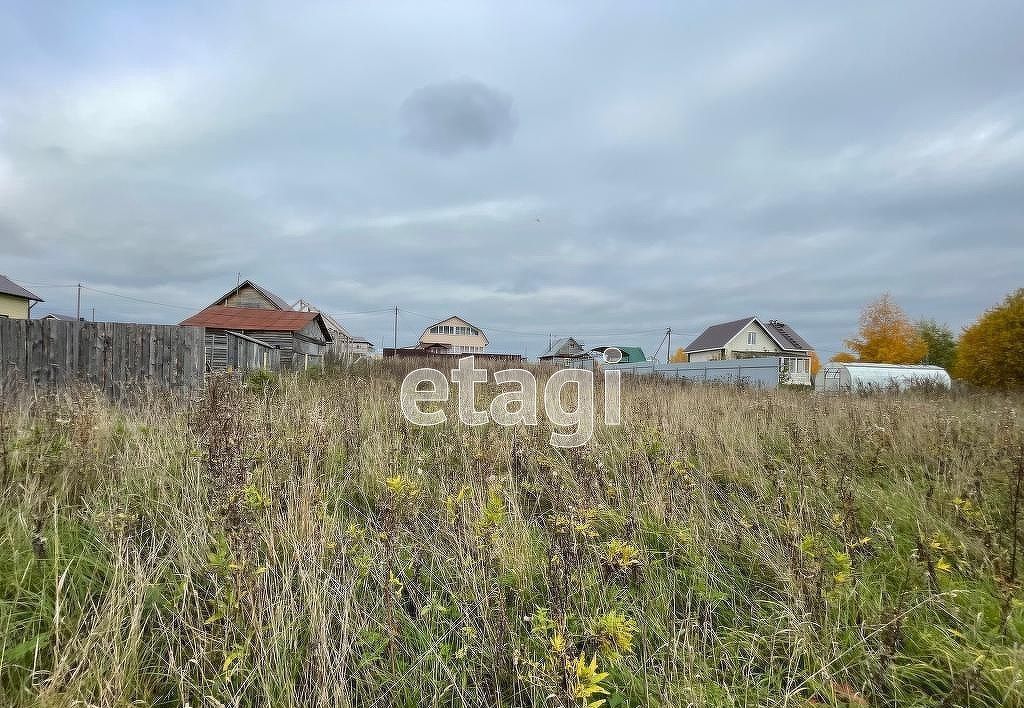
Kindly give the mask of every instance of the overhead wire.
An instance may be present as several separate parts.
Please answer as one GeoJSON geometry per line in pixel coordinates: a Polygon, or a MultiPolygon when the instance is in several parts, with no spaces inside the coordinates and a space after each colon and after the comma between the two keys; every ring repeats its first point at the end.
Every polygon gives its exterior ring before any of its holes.
{"type": "MultiPolygon", "coordinates": [[[[23,281],[24,284],[33,287],[58,288],[75,288],[80,287],[84,290],[136,302],[185,311],[198,311],[201,307],[169,303],[127,295],[78,283],[65,284],[28,282],[23,281]]],[[[666,328],[640,329],[640,330],[574,333],[577,337],[610,337],[648,335],[664,333],[666,328]]],[[[555,336],[555,332],[530,331],[505,328],[481,322],[480,327],[489,331],[518,336],[541,338],[555,336]]],[[[390,313],[395,312],[395,307],[380,307],[366,310],[333,312],[328,313],[337,317],[344,316],[348,317],[390,313]]],[[[399,314],[412,315],[429,321],[441,321],[446,318],[399,307],[399,314]]],[[[684,331],[671,328],[673,334],[688,336],[697,336],[697,332],[684,331]]],[[[815,351],[825,354],[834,354],[842,351],[820,348],[815,351]]]]}
{"type": "MultiPolygon", "coordinates": [[[[550,337],[554,332],[536,332],[507,329],[486,323],[479,323],[480,328],[490,331],[523,336],[550,337]]],[[[618,336],[665,333],[665,328],[612,332],[576,333],[581,337],[588,336],[592,337],[599,336],[618,336]]],[[[442,321],[447,318],[430,315],[407,309],[400,309],[400,312],[411,314],[427,320],[442,321]]],[[[680,334],[692,334],[685,332],[680,332],[680,334]]]]}

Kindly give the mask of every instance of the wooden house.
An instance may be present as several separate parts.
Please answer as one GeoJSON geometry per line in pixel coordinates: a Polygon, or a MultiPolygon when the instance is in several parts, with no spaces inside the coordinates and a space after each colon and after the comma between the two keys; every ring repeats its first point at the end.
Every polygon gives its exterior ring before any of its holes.
{"type": "Polygon", "coordinates": [[[337,356],[353,355],[366,356],[373,356],[375,349],[374,344],[366,338],[351,334],[335,319],[327,313],[301,298],[291,309],[307,312],[319,312],[323,317],[331,336],[332,341],[329,348],[331,354],[337,356]]]}
{"type": "Polygon", "coordinates": [[[565,337],[558,339],[551,343],[547,351],[539,356],[539,360],[544,363],[550,363],[560,367],[573,368],[592,368],[593,361],[589,352],[579,341],[572,337],[565,337]]]}
{"type": "Polygon", "coordinates": [[[292,308],[284,299],[274,293],[250,280],[246,279],[210,304],[231,307],[279,310],[291,310],[292,308]]]}
{"type": "Polygon", "coordinates": [[[206,328],[208,369],[215,370],[224,367],[226,358],[220,354],[229,346],[227,335],[239,335],[263,345],[278,349],[281,367],[299,369],[321,363],[331,341],[331,336],[322,315],[317,312],[302,312],[255,307],[241,307],[212,305],[179,323],[183,326],[197,326],[206,328]]]}

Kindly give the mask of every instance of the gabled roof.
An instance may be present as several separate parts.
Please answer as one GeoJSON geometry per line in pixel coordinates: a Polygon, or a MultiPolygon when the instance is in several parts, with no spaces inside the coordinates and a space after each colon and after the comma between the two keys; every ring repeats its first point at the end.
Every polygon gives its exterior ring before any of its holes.
{"type": "Polygon", "coordinates": [[[472,327],[476,329],[480,332],[480,336],[484,339],[486,345],[490,343],[483,330],[483,329],[475,325],[456,315],[453,315],[427,326],[423,331],[420,337],[420,341],[422,341],[424,336],[429,335],[432,327],[452,322],[454,320],[464,325],[472,327]]]}
{"type": "Polygon", "coordinates": [[[725,348],[731,340],[751,323],[756,322],[781,349],[789,351],[810,351],[814,348],[809,344],[790,327],[784,323],[776,320],[769,320],[766,324],[754,316],[750,316],[736,320],[710,326],[685,348],[686,353],[692,353],[725,348]]]}
{"type": "Polygon", "coordinates": [[[613,347],[619,350],[622,355],[621,363],[630,363],[647,361],[647,356],[641,347],[624,345],[603,345],[594,348],[590,351],[603,354],[606,349],[613,347]]]}
{"type": "Polygon", "coordinates": [[[365,338],[351,334],[335,319],[327,313],[322,311],[316,306],[303,299],[299,299],[290,309],[307,312],[319,312],[324,320],[335,341],[344,341],[356,343],[365,343],[373,346],[372,342],[365,338]]]}
{"type": "Polygon", "coordinates": [[[704,330],[700,335],[684,348],[687,353],[724,348],[732,338],[757,318],[750,316],[736,320],[713,325],[704,330]]]}
{"type": "Polygon", "coordinates": [[[246,286],[251,287],[256,290],[280,310],[290,310],[291,307],[284,299],[260,285],[248,279],[246,279],[214,301],[214,305],[222,302],[246,286]]]}
{"type": "Polygon", "coordinates": [[[786,323],[775,320],[770,320],[764,325],[766,330],[771,335],[778,340],[781,340],[780,345],[786,349],[790,349],[812,351],[813,347],[790,327],[786,323]]]}
{"type": "Polygon", "coordinates": [[[77,321],[75,316],[68,315],[64,314],[54,313],[49,313],[39,318],[40,319],[52,319],[62,321],[70,321],[72,322],[77,321]]]}
{"type": "Polygon", "coordinates": [[[181,322],[180,326],[197,326],[218,329],[244,331],[299,332],[311,322],[316,321],[324,336],[324,341],[331,342],[332,338],[322,317],[319,312],[300,312],[288,310],[284,311],[254,308],[244,308],[212,305],[181,322]]]}
{"type": "Polygon", "coordinates": [[[0,274],[0,294],[8,295],[38,302],[44,302],[42,298],[12,281],[4,275],[0,274]]]}
{"type": "Polygon", "coordinates": [[[540,355],[540,359],[559,357],[587,357],[587,352],[583,346],[574,337],[565,337],[557,339],[553,342],[547,351],[540,355]]]}

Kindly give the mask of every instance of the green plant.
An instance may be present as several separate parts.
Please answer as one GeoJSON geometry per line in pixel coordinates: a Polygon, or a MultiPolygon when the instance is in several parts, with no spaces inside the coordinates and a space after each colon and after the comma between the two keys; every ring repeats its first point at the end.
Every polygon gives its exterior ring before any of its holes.
{"type": "Polygon", "coordinates": [[[393,404],[402,372],[418,363],[401,360],[280,376],[273,390],[257,390],[231,377],[213,378],[197,400],[147,393],[113,404],[88,388],[4,396],[0,417],[0,705],[421,705],[425,700],[458,705],[766,705],[1024,705],[1024,596],[1020,583],[1024,474],[1022,402],[1017,394],[911,392],[832,398],[631,379],[623,382],[623,426],[599,426],[589,447],[571,452],[551,449],[544,429],[465,428],[454,422],[426,429],[409,426],[393,404]]]}

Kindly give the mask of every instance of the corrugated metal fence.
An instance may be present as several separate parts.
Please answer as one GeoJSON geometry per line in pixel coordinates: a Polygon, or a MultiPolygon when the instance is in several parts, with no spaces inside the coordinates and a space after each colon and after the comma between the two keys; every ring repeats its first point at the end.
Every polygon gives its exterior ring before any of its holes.
{"type": "Polygon", "coordinates": [[[666,379],[726,383],[736,385],[746,385],[762,388],[778,388],[780,381],[781,361],[780,357],[757,357],[755,358],[686,363],[674,363],[662,364],[651,362],[645,362],[614,364],[601,364],[602,369],[613,369],[640,375],[656,375],[666,379]]]}
{"type": "Polygon", "coordinates": [[[56,320],[16,320],[0,318],[0,390],[26,383],[43,387],[79,381],[93,384],[113,395],[118,395],[128,386],[142,383],[184,391],[192,390],[202,384],[204,375],[204,328],[161,325],[93,322],[71,322],[56,320]]]}

